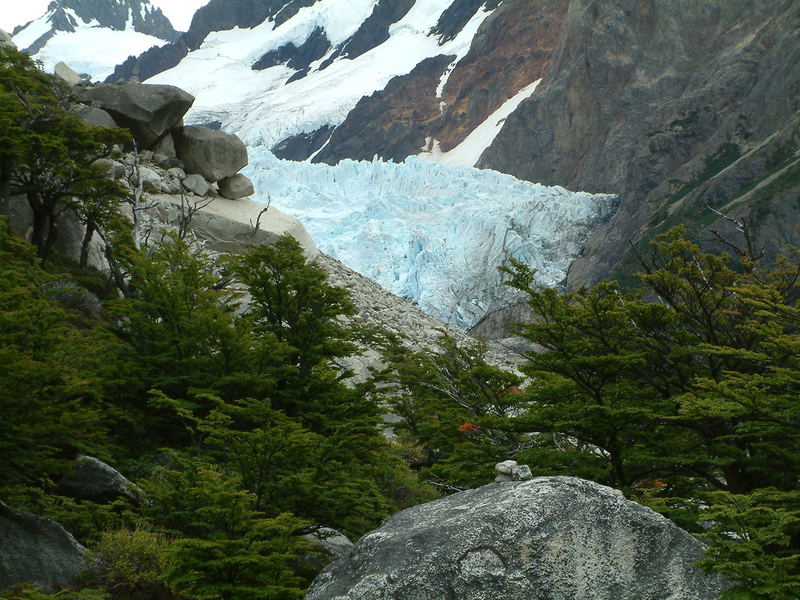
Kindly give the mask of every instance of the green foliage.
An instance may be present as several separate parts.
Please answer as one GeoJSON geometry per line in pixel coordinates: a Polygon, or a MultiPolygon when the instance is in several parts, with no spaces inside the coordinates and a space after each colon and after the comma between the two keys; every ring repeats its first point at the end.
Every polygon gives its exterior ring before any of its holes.
{"type": "Polygon", "coordinates": [[[68,107],[66,86],[58,83],[55,77],[43,74],[26,54],[7,48],[0,48],[0,144],[0,198],[6,200],[13,195],[25,195],[33,213],[33,240],[40,258],[45,259],[50,255],[58,233],[58,223],[65,212],[72,212],[89,227],[84,245],[84,256],[94,231],[107,225],[118,213],[118,206],[126,196],[126,190],[118,183],[108,178],[106,170],[94,161],[112,155],[114,146],[130,138],[120,130],[86,126],[68,107]]]}
{"type": "Polygon", "coordinates": [[[207,598],[239,599],[244,598],[300,598],[303,594],[303,579],[296,574],[292,563],[300,554],[314,551],[310,544],[296,534],[309,524],[285,512],[273,518],[266,518],[253,508],[254,495],[241,488],[240,480],[223,473],[220,469],[197,460],[181,460],[177,469],[161,469],[146,487],[153,501],[146,511],[155,524],[176,536],[174,552],[170,552],[167,579],[172,590],[181,595],[200,600],[207,598]]]}
{"type": "Polygon", "coordinates": [[[4,590],[0,590],[0,599],[5,600],[109,600],[110,596],[105,590],[97,588],[87,588],[79,590],[66,589],[53,593],[47,593],[37,586],[22,584],[23,585],[13,586],[4,590]]]}
{"type": "Polygon", "coordinates": [[[174,543],[164,536],[143,528],[133,529],[109,529],[94,546],[90,556],[91,570],[87,578],[87,584],[102,589],[110,590],[112,600],[167,600],[174,597],[168,586],[166,575],[171,556],[174,551],[174,543]]]}
{"type": "Polygon", "coordinates": [[[44,485],[63,469],[65,462],[80,452],[104,454],[107,440],[102,405],[103,386],[96,343],[104,338],[90,330],[80,330],[69,325],[71,315],[50,299],[44,285],[50,277],[40,268],[30,246],[10,235],[4,221],[0,219],[0,383],[0,453],[4,458],[0,467],[0,490],[7,494],[21,486],[44,485]]]}
{"type": "Polygon", "coordinates": [[[521,410],[519,390],[520,377],[492,367],[486,361],[486,346],[481,343],[461,344],[443,331],[436,348],[428,352],[411,352],[394,340],[386,345],[385,357],[390,366],[384,376],[391,387],[386,399],[400,420],[395,431],[410,463],[432,481],[448,489],[477,486],[491,479],[495,463],[512,455],[525,445],[527,436],[511,432],[501,425],[521,410]]]}

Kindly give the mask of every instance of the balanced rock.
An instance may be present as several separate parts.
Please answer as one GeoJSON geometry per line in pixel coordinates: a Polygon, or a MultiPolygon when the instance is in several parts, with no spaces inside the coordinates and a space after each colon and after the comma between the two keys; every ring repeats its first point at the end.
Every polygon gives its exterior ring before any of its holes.
{"type": "Polygon", "coordinates": [[[236,174],[222,179],[218,182],[220,194],[225,197],[231,199],[239,199],[245,197],[253,196],[255,190],[252,182],[249,178],[241,174],[236,174]]]}
{"type": "Polygon", "coordinates": [[[126,498],[135,502],[139,500],[135,485],[116,470],[99,459],[88,456],[80,456],[75,462],[71,471],[63,477],[56,487],[57,493],[78,499],[94,501],[104,503],[120,498],[126,498]]]}
{"type": "Polygon", "coordinates": [[[17,49],[16,45],[13,41],[11,36],[6,32],[0,28],[0,48],[9,48],[15,50],[17,49]]]}
{"type": "Polygon", "coordinates": [[[693,565],[702,557],[703,544],[654,511],[625,499],[619,491],[573,477],[542,477],[524,481],[488,485],[404,510],[387,520],[380,528],[362,537],[347,556],[326,567],[312,584],[306,600],[350,600],[380,598],[399,600],[439,600],[446,597],[464,600],[530,600],[534,598],[556,600],[717,600],[724,586],[718,577],[705,575],[693,565]]]}
{"type": "Polygon", "coordinates": [[[0,501],[0,583],[0,590],[21,583],[30,583],[39,585],[49,590],[70,584],[81,571],[87,568],[86,551],[62,526],[55,522],[29,513],[15,510],[0,501]]]}
{"type": "Polygon", "coordinates": [[[248,164],[248,156],[246,146],[237,136],[220,131],[201,126],[188,126],[176,130],[175,141],[175,146],[178,158],[184,162],[186,171],[203,175],[209,182],[215,182],[235,174],[242,168],[248,164]]]}
{"type": "Polygon", "coordinates": [[[132,83],[98,85],[84,90],[77,97],[78,101],[107,111],[119,126],[130,130],[141,150],[156,144],[172,127],[176,126],[194,102],[194,97],[175,86],[132,83]]]}
{"type": "Polygon", "coordinates": [[[54,75],[71,87],[74,87],[82,82],[82,77],[64,62],[62,61],[55,65],[54,70],[54,75]]]}

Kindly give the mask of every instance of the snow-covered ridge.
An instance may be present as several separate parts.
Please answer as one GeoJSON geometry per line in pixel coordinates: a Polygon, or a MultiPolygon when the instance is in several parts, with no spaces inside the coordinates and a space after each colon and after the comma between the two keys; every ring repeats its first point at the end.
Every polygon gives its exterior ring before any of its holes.
{"type": "Polygon", "coordinates": [[[89,10],[88,3],[79,2],[70,6],[70,0],[61,0],[50,4],[46,13],[23,27],[12,38],[15,44],[43,63],[44,70],[50,72],[58,62],[65,61],[77,72],[88,75],[95,80],[101,80],[113,73],[114,67],[131,55],[137,55],[152,47],[166,43],[166,39],[156,35],[165,35],[169,38],[176,33],[165,16],[147,0],[98,0],[93,11],[89,10]],[[152,31],[153,35],[141,31],[152,31]]]}
{"type": "Polygon", "coordinates": [[[412,157],[401,163],[343,161],[335,166],[278,160],[265,148],[250,148],[250,165],[244,172],[254,180],[260,199],[301,220],[320,249],[398,295],[410,299],[423,310],[451,324],[469,329],[490,311],[505,306],[515,294],[503,284],[498,268],[512,257],[538,270],[537,280],[544,285],[558,285],[565,279],[568,267],[579,254],[590,231],[613,214],[617,200],[611,195],[581,193],[525,182],[497,172],[437,164],[412,157]]]}
{"type": "Polygon", "coordinates": [[[186,122],[221,121],[225,130],[238,135],[250,145],[272,146],[290,136],[342,123],[361,98],[381,89],[394,77],[407,74],[424,59],[442,54],[455,55],[454,64],[466,54],[479,26],[492,12],[480,8],[454,39],[442,44],[432,30],[453,0],[418,0],[406,15],[389,27],[389,39],[371,50],[354,58],[339,57],[325,68],[320,68],[334,52],[336,45],[350,37],[371,14],[378,0],[320,0],[277,27],[271,20],[251,29],[235,29],[210,33],[199,49],[192,52],[177,66],[152,78],[147,82],[176,85],[192,93],[197,98],[186,122]],[[306,77],[289,82],[296,70],[281,64],[257,72],[250,68],[260,57],[287,44],[302,45],[319,27],[332,45],[327,55],[312,63],[306,77]]]}

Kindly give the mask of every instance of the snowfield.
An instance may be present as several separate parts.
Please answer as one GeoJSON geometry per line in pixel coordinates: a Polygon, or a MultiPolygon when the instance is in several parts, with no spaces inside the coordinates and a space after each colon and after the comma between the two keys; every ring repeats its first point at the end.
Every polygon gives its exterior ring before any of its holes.
{"type": "Polygon", "coordinates": [[[289,136],[341,124],[360,99],[384,88],[392,77],[407,74],[424,59],[442,54],[456,56],[451,67],[466,54],[478,27],[492,11],[479,10],[456,38],[441,45],[430,32],[453,0],[426,0],[415,4],[404,18],[390,26],[388,41],[354,59],[339,57],[323,71],[318,68],[334,51],[313,63],[308,76],[287,84],[287,80],[297,71],[282,65],[255,72],[251,67],[261,56],[290,42],[299,46],[320,26],[333,46],[349,38],[372,12],[377,0],[321,0],[313,5],[302,9],[293,17],[276,28],[273,22],[267,21],[251,29],[235,29],[211,33],[198,50],[192,52],[177,66],[151,78],[146,82],[176,85],[193,94],[197,98],[187,117],[187,123],[220,121],[226,131],[237,134],[249,145],[271,147],[289,136]]]}
{"type": "Polygon", "coordinates": [[[266,148],[250,148],[250,165],[244,171],[255,183],[258,199],[300,219],[320,249],[394,293],[412,301],[423,310],[465,330],[476,324],[486,313],[506,305],[515,294],[503,284],[498,268],[512,257],[538,270],[537,280],[544,285],[555,286],[563,282],[570,264],[579,254],[590,231],[614,212],[616,196],[584,193],[530,183],[493,171],[443,165],[412,157],[399,164],[377,160],[370,162],[346,160],[335,166],[278,160],[266,148]]]}
{"type": "MultiPolygon", "coordinates": [[[[77,25],[74,32],[58,31],[34,57],[42,62],[43,71],[51,73],[58,62],[65,61],[76,73],[89,75],[94,81],[102,81],[113,73],[115,66],[123,62],[131,55],[138,55],[152,47],[165,44],[164,40],[134,31],[131,14],[125,30],[114,30],[101,26],[95,18],[88,22],[83,21],[72,9],[65,9],[65,13],[70,16],[77,25]]],[[[54,11],[49,10],[44,15],[30,23],[11,38],[20,49],[26,49],[51,29],[50,19],[54,11]]]]}

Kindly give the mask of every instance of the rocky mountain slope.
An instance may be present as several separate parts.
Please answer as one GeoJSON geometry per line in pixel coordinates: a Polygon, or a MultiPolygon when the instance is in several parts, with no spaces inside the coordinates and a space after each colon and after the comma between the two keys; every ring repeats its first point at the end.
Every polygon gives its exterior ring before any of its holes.
{"type": "Polygon", "coordinates": [[[96,79],[104,79],[121,62],[131,55],[139,54],[149,48],[178,40],[179,35],[159,8],[152,6],[148,0],[54,0],[49,5],[46,13],[39,18],[15,29],[13,33],[13,40],[20,49],[43,61],[45,70],[52,71],[52,67],[60,61],[67,60],[73,68],[96,79]]]}
{"type": "Polygon", "coordinates": [[[257,144],[268,144],[279,157],[335,163],[345,158],[401,160],[416,153],[438,160],[452,152],[522,89],[541,78],[541,84],[501,121],[497,137],[486,138],[478,149],[478,166],[510,173],[522,179],[575,189],[621,194],[621,207],[617,215],[589,239],[583,258],[571,268],[569,284],[574,287],[632,269],[628,243],[645,240],[678,221],[688,223],[695,233],[725,224],[706,205],[727,214],[753,213],[765,241],[798,241],[798,230],[786,224],[797,216],[800,61],[800,6],[791,0],[678,2],[587,0],[447,0],[356,2],[338,22],[329,18],[336,0],[260,3],[211,1],[197,16],[184,41],[185,58],[173,46],[151,52],[116,72],[122,78],[137,69],[149,76],[174,65],[155,80],[183,85],[199,95],[193,119],[217,120],[257,144]],[[214,69],[250,77],[248,90],[231,91],[225,75],[194,88],[186,77],[214,52],[221,57],[214,69]],[[384,53],[399,48],[401,36],[413,32],[417,45],[392,63],[384,53]],[[233,40],[246,36],[252,53],[237,52],[233,40]],[[355,91],[344,100],[336,88],[343,80],[355,91]],[[353,81],[354,74],[372,75],[368,85],[353,81]],[[233,26],[253,29],[230,33],[233,26]]]}

